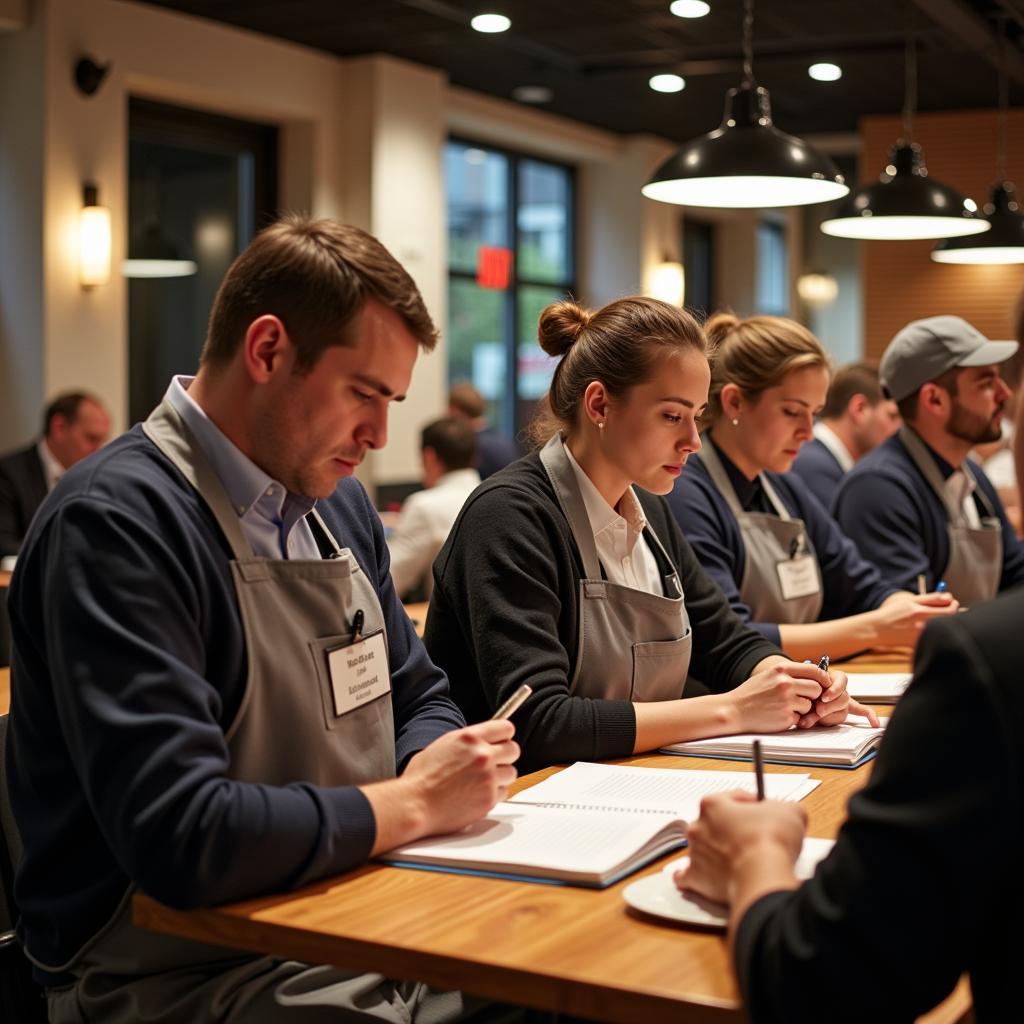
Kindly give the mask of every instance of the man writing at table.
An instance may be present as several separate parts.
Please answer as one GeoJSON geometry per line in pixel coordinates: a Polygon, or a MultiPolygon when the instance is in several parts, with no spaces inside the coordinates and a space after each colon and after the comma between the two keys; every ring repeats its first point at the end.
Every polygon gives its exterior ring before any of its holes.
{"type": "Polygon", "coordinates": [[[131,893],[137,887],[176,907],[202,906],[296,887],[358,865],[377,853],[429,833],[456,830],[484,815],[505,793],[518,752],[507,721],[466,727],[394,594],[382,529],[361,486],[350,477],[368,449],[384,445],[389,404],[404,398],[419,348],[433,348],[436,332],[413,281],[376,240],[355,228],[291,217],[265,230],[232,265],[215,300],[198,376],[175,379],[151,417],[60,482],[61,497],[37,516],[18,561],[10,601],[14,646],[8,769],[11,798],[26,850],[17,877],[20,936],[48,993],[50,1021],[448,1021],[462,1016],[461,996],[418,985],[213,947],[144,932],[131,925],[131,893]]]}

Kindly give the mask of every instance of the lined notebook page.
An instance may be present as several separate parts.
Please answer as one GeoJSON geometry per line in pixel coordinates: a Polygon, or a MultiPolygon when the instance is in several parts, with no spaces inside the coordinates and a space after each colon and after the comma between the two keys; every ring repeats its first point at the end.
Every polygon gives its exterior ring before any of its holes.
{"type": "MultiPolygon", "coordinates": [[[[666,769],[579,762],[510,798],[511,803],[557,804],[672,813],[690,821],[698,818],[701,799],[708,794],[739,789],[756,793],[756,781],[752,772],[707,771],[687,769],[666,769]]],[[[767,773],[765,777],[766,797],[782,800],[798,800],[818,784],[806,774],[767,773]]]]}

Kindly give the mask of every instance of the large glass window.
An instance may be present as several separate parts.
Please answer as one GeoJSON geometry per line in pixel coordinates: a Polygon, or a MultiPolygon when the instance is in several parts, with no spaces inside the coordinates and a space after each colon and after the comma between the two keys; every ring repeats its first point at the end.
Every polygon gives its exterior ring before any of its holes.
{"type": "Polygon", "coordinates": [[[757,312],[766,315],[789,316],[789,277],[787,245],[785,227],[773,221],[765,220],[757,226],[757,312]]]}
{"type": "Polygon", "coordinates": [[[494,426],[516,435],[533,419],[539,400],[546,394],[554,363],[537,345],[536,326],[541,309],[574,291],[573,178],[572,168],[454,139],[445,148],[449,258],[449,381],[469,379],[490,402],[489,417],[494,426]]]}

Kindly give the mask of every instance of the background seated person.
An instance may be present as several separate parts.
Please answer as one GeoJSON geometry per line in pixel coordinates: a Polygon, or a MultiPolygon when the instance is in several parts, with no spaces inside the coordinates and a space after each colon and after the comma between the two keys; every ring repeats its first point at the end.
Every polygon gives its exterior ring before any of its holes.
{"type": "Polygon", "coordinates": [[[743,793],[716,794],[703,802],[699,821],[690,828],[690,870],[676,875],[677,885],[731,905],[729,935],[739,983],[750,1019],[765,1024],[816,1024],[820,1022],[913,1021],[948,995],[962,972],[970,972],[975,1017],[979,1024],[1000,1024],[1020,1018],[1019,968],[1024,889],[1019,868],[1024,852],[1024,752],[1018,739],[1024,732],[1024,690],[1020,685],[1020,666],[1024,656],[1024,591],[1017,590],[975,610],[928,625],[918,648],[913,682],[895,709],[866,788],[853,796],[835,847],[811,880],[799,884],[791,871],[805,831],[802,807],[773,801],[751,802],[743,793]],[[880,964],[899,965],[892,971],[879,971],[880,964]]]}
{"type": "Polygon", "coordinates": [[[466,499],[480,482],[480,475],[474,467],[477,456],[477,434],[466,421],[448,417],[429,423],[421,432],[421,453],[424,489],[413,494],[404,502],[397,524],[388,539],[392,579],[400,597],[426,599],[432,589],[431,566],[466,499]]]}
{"type": "Polygon", "coordinates": [[[843,657],[871,647],[915,644],[921,624],[933,615],[955,613],[957,605],[948,595],[915,596],[899,589],[863,558],[799,477],[787,473],[800,446],[812,438],[813,417],[823,404],[829,383],[828,357],[816,338],[800,324],[778,317],[755,317],[742,321],[726,314],[711,318],[704,329],[715,349],[705,445],[683,470],[668,501],[699,562],[724,593],[734,612],[795,658],[843,657]]]}
{"type": "Polygon", "coordinates": [[[984,471],[967,458],[972,447],[999,439],[1008,389],[1000,376],[1000,365],[1017,352],[1017,341],[991,341],[959,317],[940,316],[912,322],[893,338],[882,357],[880,375],[883,386],[899,406],[903,421],[902,429],[863,460],[844,478],[833,508],[843,530],[886,577],[901,587],[913,588],[920,574],[931,588],[943,580],[961,604],[968,606],[993,597],[1000,591],[1024,581],[1024,546],[1006,517],[1002,503],[984,471]]]}
{"type": "Polygon", "coordinates": [[[428,833],[457,830],[486,813],[514,778],[517,750],[508,721],[467,728],[393,592],[381,525],[353,472],[366,453],[385,441],[389,403],[405,396],[419,347],[432,348],[437,334],[413,281],[378,241],[356,228],[293,216],[265,229],[231,265],[215,300],[197,377],[175,377],[154,413],[63,479],[31,527],[12,580],[10,608],[14,647],[7,767],[11,805],[25,848],[16,878],[20,938],[47,990],[50,1022],[168,1023],[217,1021],[451,1021],[462,1016],[462,996],[382,977],[207,945],[145,931],[132,924],[131,895],[139,887],[171,907],[199,907],[295,888],[361,864],[378,853],[428,833]]]}
{"type": "Polygon", "coordinates": [[[819,418],[814,425],[814,437],[802,446],[792,465],[792,472],[798,475],[824,508],[830,508],[840,481],[859,459],[870,452],[899,428],[900,420],[896,404],[883,396],[876,366],[865,363],[855,363],[840,368],[832,378],[826,399],[819,418]]]}
{"type": "Polygon", "coordinates": [[[110,417],[98,399],[84,392],[75,391],[58,395],[46,408],[43,418],[43,436],[26,447],[0,457],[0,557],[17,555],[35,512],[66,470],[101,447],[110,434],[110,417]]]}
{"type": "Polygon", "coordinates": [[[470,496],[434,566],[435,587],[425,627],[427,650],[448,675],[453,696],[471,722],[485,718],[525,681],[535,691],[516,715],[525,771],[553,763],[624,756],[685,739],[844,720],[848,704],[844,675],[785,660],[774,645],[739,621],[678,530],[663,499],[689,457],[700,445],[695,421],[707,402],[709,371],[703,334],[693,318],[676,307],[648,298],[623,298],[592,314],[571,302],[555,303],[540,314],[539,345],[559,361],[548,393],[549,414],[536,423],[535,434],[544,446],[484,483],[470,496]],[[691,671],[714,693],[680,700],[691,671]]]}
{"type": "Polygon", "coordinates": [[[520,457],[522,453],[515,442],[487,423],[487,400],[468,380],[454,383],[449,392],[449,415],[468,422],[477,433],[478,459],[477,469],[482,479],[486,479],[520,457]]]}

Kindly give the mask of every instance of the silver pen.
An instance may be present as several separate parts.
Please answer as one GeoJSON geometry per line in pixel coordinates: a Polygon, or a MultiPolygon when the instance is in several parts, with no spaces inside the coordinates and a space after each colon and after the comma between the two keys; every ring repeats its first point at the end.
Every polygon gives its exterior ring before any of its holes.
{"type": "Polygon", "coordinates": [[[491,720],[508,719],[513,714],[532,693],[532,688],[526,684],[522,684],[495,712],[491,717],[491,720]]]}

